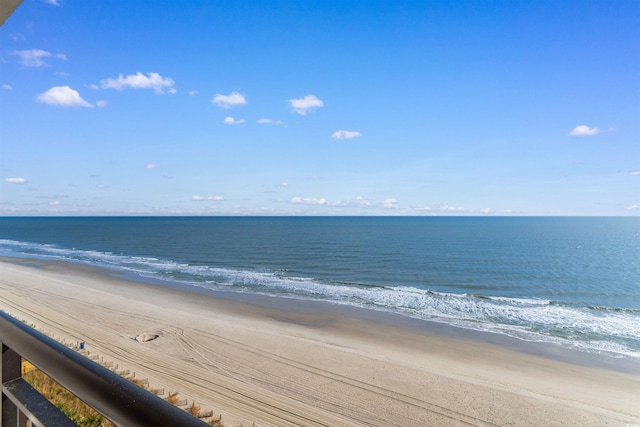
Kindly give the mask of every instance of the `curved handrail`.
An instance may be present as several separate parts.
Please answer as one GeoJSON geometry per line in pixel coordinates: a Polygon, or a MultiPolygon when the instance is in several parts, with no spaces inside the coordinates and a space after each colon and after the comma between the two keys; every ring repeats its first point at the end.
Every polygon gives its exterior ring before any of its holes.
{"type": "Polygon", "coordinates": [[[0,342],[15,351],[94,409],[116,424],[128,426],[185,426],[202,427],[208,424],[155,395],[132,383],[122,377],[4,313],[0,310],[0,342]]]}

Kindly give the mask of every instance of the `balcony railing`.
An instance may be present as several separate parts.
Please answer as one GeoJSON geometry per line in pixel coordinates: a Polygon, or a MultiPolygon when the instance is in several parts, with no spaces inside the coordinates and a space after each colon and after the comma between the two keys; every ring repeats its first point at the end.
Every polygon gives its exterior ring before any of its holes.
{"type": "Polygon", "coordinates": [[[1,427],[27,426],[27,418],[33,426],[47,427],[58,426],[63,427],[76,425],[27,383],[22,377],[21,363],[24,358],[90,406],[117,425],[124,426],[173,426],[198,427],[206,426],[206,423],[113,372],[4,313],[0,311],[0,342],[2,346],[2,357],[0,362],[2,389],[2,410],[0,414],[1,427]]]}

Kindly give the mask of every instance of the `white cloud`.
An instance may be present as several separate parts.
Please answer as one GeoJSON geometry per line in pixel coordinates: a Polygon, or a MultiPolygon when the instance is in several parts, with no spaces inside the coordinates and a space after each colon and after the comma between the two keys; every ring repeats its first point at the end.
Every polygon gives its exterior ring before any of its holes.
{"type": "Polygon", "coordinates": [[[456,212],[465,211],[466,209],[462,207],[458,207],[454,206],[443,205],[438,208],[443,211],[452,211],[456,212]]]}
{"type": "Polygon", "coordinates": [[[8,36],[14,41],[25,40],[26,40],[25,36],[20,33],[13,33],[8,36]]]}
{"type": "Polygon", "coordinates": [[[640,176],[640,170],[634,170],[630,171],[630,173],[631,175],[635,175],[640,176]]]}
{"type": "Polygon", "coordinates": [[[5,182],[15,184],[26,184],[27,182],[28,181],[24,178],[18,177],[14,177],[10,178],[6,178],[5,181],[5,182]]]}
{"type": "Polygon", "coordinates": [[[39,49],[32,49],[30,50],[18,50],[10,52],[13,55],[18,56],[21,64],[26,67],[40,67],[46,65],[42,58],[50,57],[54,57],[58,59],[66,60],[66,55],[60,54],[52,55],[50,52],[39,49]]]}
{"type": "Polygon", "coordinates": [[[96,101],[96,106],[101,108],[107,106],[108,104],[109,103],[105,100],[100,100],[96,101]]]}
{"type": "Polygon", "coordinates": [[[43,93],[36,96],[37,101],[51,105],[63,107],[85,107],[92,108],[93,106],[82,98],[79,93],[68,86],[56,86],[43,93]]]}
{"type": "Polygon", "coordinates": [[[236,106],[248,104],[245,95],[237,92],[233,92],[228,95],[216,94],[211,102],[217,105],[222,108],[228,109],[236,106]]]}
{"type": "Polygon", "coordinates": [[[169,90],[168,88],[168,92],[171,94],[176,94],[177,92],[178,91],[174,88],[170,88],[169,90]]]}
{"type": "Polygon", "coordinates": [[[175,83],[173,79],[162,77],[159,73],[150,72],[145,76],[140,72],[138,72],[134,75],[124,76],[120,73],[117,79],[110,78],[101,80],[101,88],[112,88],[120,91],[126,88],[133,88],[152,89],[159,94],[163,93],[163,88],[169,88],[170,92],[175,83]]]}
{"type": "Polygon", "coordinates": [[[7,90],[11,90],[13,89],[11,85],[5,84],[3,84],[2,87],[2,89],[7,90]]]}
{"type": "Polygon", "coordinates": [[[295,197],[291,199],[291,203],[297,204],[318,205],[326,205],[328,201],[324,198],[305,198],[295,197]]]}
{"type": "MultiPolygon", "coordinates": [[[[330,201],[325,198],[312,198],[294,197],[289,201],[294,204],[316,206],[323,206],[341,208],[370,208],[374,205],[371,202],[360,196],[359,196],[347,201],[342,200],[330,201]]],[[[384,207],[392,207],[398,201],[394,199],[389,199],[384,202],[389,202],[389,206],[384,207]]]]}
{"type": "Polygon", "coordinates": [[[441,205],[439,206],[425,206],[415,207],[414,210],[418,211],[422,211],[435,212],[433,211],[442,212],[459,212],[466,211],[466,209],[461,207],[452,206],[446,205],[441,205]]]}
{"type": "Polygon", "coordinates": [[[388,198],[382,202],[383,207],[388,209],[393,208],[397,208],[397,206],[398,200],[394,198],[388,198]]]}
{"type": "Polygon", "coordinates": [[[227,117],[222,121],[226,124],[234,125],[237,124],[241,124],[245,122],[245,119],[237,119],[237,120],[232,117],[228,116],[230,117],[227,117]]]}
{"type": "Polygon", "coordinates": [[[52,195],[43,195],[37,196],[37,198],[42,199],[55,199],[64,198],[68,198],[69,196],[65,194],[56,194],[52,195]]]}
{"type": "Polygon", "coordinates": [[[159,167],[159,165],[155,164],[148,164],[144,167],[146,167],[146,169],[155,169],[159,167]]]}
{"type": "Polygon", "coordinates": [[[303,97],[302,98],[290,99],[289,102],[294,111],[295,112],[301,115],[306,115],[307,112],[313,108],[323,107],[324,105],[323,101],[319,99],[315,96],[310,94],[303,97]]]}
{"type": "Polygon", "coordinates": [[[625,208],[625,210],[632,211],[638,211],[640,210],[640,206],[636,205],[630,205],[625,208]]]}
{"type": "Polygon", "coordinates": [[[481,209],[481,211],[483,214],[489,214],[493,212],[494,211],[490,208],[485,208],[481,209]]]}
{"type": "Polygon", "coordinates": [[[57,0],[41,0],[45,3],[56,6],[61,7],[62,7],[61,3],[57,0]]]}
{"type": "Polygon", "coordinates": [[[356,204],[361,207],[369,207],[372,205],[370,201],[366,200],[365,198],[361,196],[356,196],[358,197],[355,197],[356,204]]]}
{"type": "Polygon", "coordinates": [[[192,201],[224,201],[224,197],[220,196],[209,196],[207,197],[199,195],[193,195],[191,198],[192,201]]]}
{"type": "Polygon", "coordinates": [[[262,119],[258,119],[257,122],[259,124],[274,124],[278,125],[283,123],[282,121],[278,120],[269,119],[265,118],[260,118],[262,119]]]}
{"type": "Polygon", "coordinates": [[[198,91],[196,90],[191,90],[187,93],[192,96],[198,94],[198,91]]]}
{"type": "Polygon", "coordinates": [[[288,187],[289,184],[286,182],[281,182],[280,185],[282,187],[288,187]]]}
{"type": "Polygon", "coordinates": [[[340,130],[338,131],[337,131],[332,134],[332,138],[341,140],[344,139],[350,139],[362,136],[361,132],[344,130],[340,130]]]}
{"type": "Polygon", "coordinates": [[[597,128],[590,128],[589,126],[583,125],[579,125],[574,128],[570,133],[571,136],[592,136],[597,134],[601,131],[597,128]]]}

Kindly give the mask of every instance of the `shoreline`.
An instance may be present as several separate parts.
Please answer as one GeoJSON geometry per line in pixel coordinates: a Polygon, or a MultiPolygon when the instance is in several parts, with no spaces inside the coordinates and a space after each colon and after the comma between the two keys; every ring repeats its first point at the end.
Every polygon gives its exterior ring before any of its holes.
{"type": "MultiPolygon", "coordinates": [[[[94,269],[96,273],[145,286],[157,286],[177,292],[189,292],[238,303],[286,312],[294,311],[301,315],[305,313],[320,311],[332,312],[339,316],[351,317],[423,332],[429,335],[457,338],[495,345],[526,354],[568,363],[640,375],[640,357],[636,358],[605,351],[599,353],[577,349],[561,343],[527,340],[500,333],[467,328],[433,320],[427,320],[390,312],[337,303],[330,301],[316,301],[285,296],[275,296],[210,289],[194,285],[193,286],[140,276],[133,273],[105,267],[98,267],[71,261],[44,260],[35,258],[26,258],[26,262],[21,264],[37,267],[39,262],[66,264],[83,268],[94,269]]],[[[0,256],[0,262],[20,263],[24,259],[0,256]]]]}
{"type": "MultiPolygon", "coordinates": [[[[564,344],[542,341],[531,341],[499,333],[471,329],[432,320],[426,320],[380,310],[370,309],[349,305],[344,305],[329,301],[316,301],[284,296],[275,296],[207,289],[202,287],[176,284],[166,281],[150,279],[115,270],[104,270],[103,274],[127,281],[150,286],[158,286],[178,292],[190,292],[228,301],[287,313],[293,312],[302,317],[311,312],[324,312],[333,313],[337,316],[354,318],[379,324],[384,324],[440,337],[449,337],[493,345],[521,353],[567,363],[633,374],[640,375],[640,359],[609,352],[596,353],[572,348],[564,344]]],[[[316,323],[312,320],[289,320],[295,323],[312,326],[316,323]]]]}
{"type": "Polygon", "coordinates": [[[598,425],[605,421],[620,425],[639,422],[640,375],[637,364],[598,363],[596,359],[548,344],[515,345],[516,338],[503,337],[352,307],[255,295],[232,299],[214,291],[186,290],[130,280],[116,273],[84,265],[24,258],[0,258],[0,308],[18,317],[25,316],[38,325],[86,342],[89,347],[141,372],[147,369],[150,380],[212,407],[232,422],[265,425],[420,425],[437,423],[506,424],[516,419],[526,424],[571,425],[598,425]],[[131,338],[143,332],[158,334],[160,339],[141,344],[131,338]]]}

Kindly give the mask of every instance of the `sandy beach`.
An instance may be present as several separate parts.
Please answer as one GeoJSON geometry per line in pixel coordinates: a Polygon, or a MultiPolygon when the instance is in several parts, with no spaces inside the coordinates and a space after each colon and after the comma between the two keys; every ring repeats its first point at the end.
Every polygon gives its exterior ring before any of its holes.
{"type": "Polygon", "coordinates": [[[577,426],[627,425],[640,424],[640,376],[630,372],[555,360],[476,340],[442,334],[349,314],[348,309],[333,309],[290,301],[244,301],[125,280],[94,268],[55,262],[7,259],[0,263],[0,309],[67,342],[85,342],[87,351],[149,380],[150,385],[179,395],[219,414],[228,426],[338,426],[518,425],[577,426]],[[144,343],[134,339],[144,333],[158,338],[144,343]]]}

